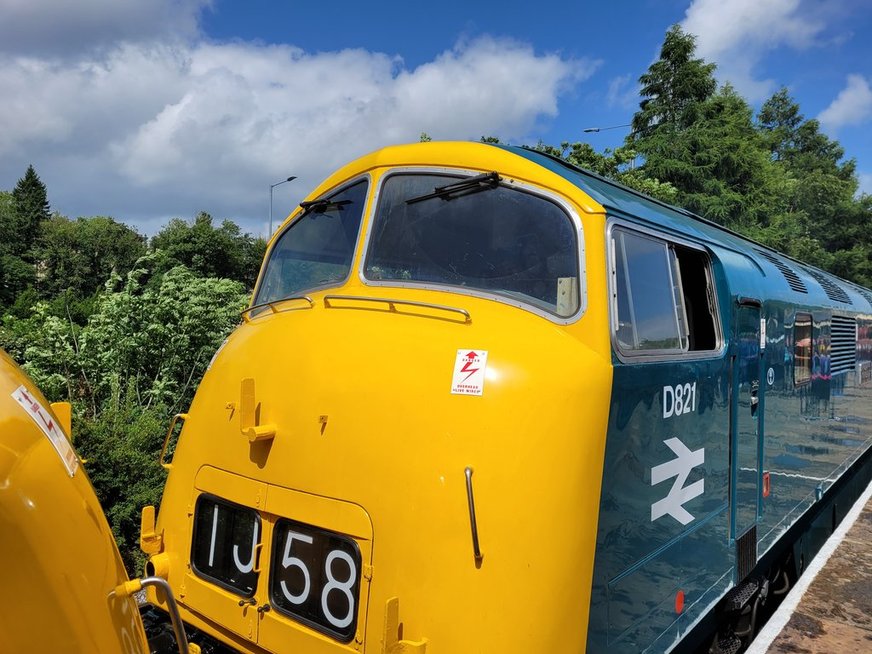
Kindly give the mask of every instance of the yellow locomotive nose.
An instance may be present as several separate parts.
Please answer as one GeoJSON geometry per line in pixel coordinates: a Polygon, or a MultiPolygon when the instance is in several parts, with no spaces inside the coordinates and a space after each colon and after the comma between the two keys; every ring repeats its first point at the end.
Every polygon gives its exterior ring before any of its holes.
{"type": "MultiPolygon", "coordinates": [[[[464,298],[462,307],[423,302],[424,295],[394,288],[394,297],[313,294],[313,305],[256,317],[230,338],[203,383],[187,419],[164,500],[165,507],[187,496],[193,513],[192,543],[166,550],[177,564],[168,577],[173,581],[190,546],[192,567],[179,578],[181,601],[209,619],[232,627],[235,635],[277,652],[288,639],[303,647],[314,631],[335,639],[337,649],[393,637],[383,627],[396,611],[406,640],[453,643],[460,624],[497,627],[509,612],[521,621],[530,604],[543,606],[590,537],[590,524],[557,527],[551,513],[574,510],[582,496],[596,495],[585,471],[598,446],[585,429],[566,426],[590,423],[610,368],[601,358],[534,314],[515,315],[514,309],[479,298],[464,298]],[[525,603],[492,609],[493,587],[509,595],[517,583],[527,588],[525,603]],[[445,597],[451,597],[451,624],[434,622],[431,616],[444,611],[445,597]],[[269,439],[251,441],[248,432],[265,426],[274,434],[269,439]],[[517,330],[495,329],[512,318],[517,330]],[[330,345],[318,349],[298,346],[316,341],[330,345]],[[540,556],[544,538],[549,541],[549,557],[540,556]],[[473,510],[478,542],[472,537],[473,510]]],[[[577,621],[583,589],[562,608],[566,621],[577,621]]],[[[166,538],[185,529],[164,518],[166,538]]]]}

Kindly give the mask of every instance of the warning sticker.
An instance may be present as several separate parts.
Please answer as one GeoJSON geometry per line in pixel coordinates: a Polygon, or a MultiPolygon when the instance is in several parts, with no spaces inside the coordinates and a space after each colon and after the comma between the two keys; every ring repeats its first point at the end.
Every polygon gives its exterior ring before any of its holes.
{"type": "Polygon", "coordinates": [[[61,428],[48,411],[30,393],[22,384],[12,393],[12,397],[19,403],[51,442],[72,478],[78,467],[78,459],[68,439],[61,428]]]}
{"type": "Polygon", "coordinates": [[[452,394],[475,395],[481,396],[483,392],[488,352],[484,350],[471,350],[464,349],[458,350],[454,368],[451,392],[452,394]]]}

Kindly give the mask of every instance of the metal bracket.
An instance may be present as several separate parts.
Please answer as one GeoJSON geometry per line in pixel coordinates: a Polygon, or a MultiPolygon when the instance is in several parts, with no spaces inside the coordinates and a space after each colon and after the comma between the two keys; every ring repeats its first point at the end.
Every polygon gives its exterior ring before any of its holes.
{"type": "Polygon", "coordinates": [[[385,615],[382,654],[425,654],[428,642],[425,637],[419,641],[399,640],[399,633],[400,626],[399,613],[399,600],[396,596],[387,600],[385,607],[385,615]]]}
{"type": "Polygon", "coordinates": [[[273,439],[276,434],[276,426],[272,424],[259,424],[259,420],[255,395],[255,380],[251,377],[242,379],[241,386],[240,411],[240,431],[251,443],[273,439]]]}

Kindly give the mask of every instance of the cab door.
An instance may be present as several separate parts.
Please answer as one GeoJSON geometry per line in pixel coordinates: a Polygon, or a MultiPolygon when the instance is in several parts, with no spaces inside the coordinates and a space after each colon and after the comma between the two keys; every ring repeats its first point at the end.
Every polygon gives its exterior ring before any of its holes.
{"type": "Polygon", "coordinates": [[[759,515],[761,479],[763,386],[760,382],[763,349],[766,334],[761,333],[761,302],[753,298],[739,298],[736,305],[731,364],[731,485],[730,497],[731,509],[731,538],[736,544],[737,583],[750,573],[757,561],[757,540],[756,525],[759,515]]]}

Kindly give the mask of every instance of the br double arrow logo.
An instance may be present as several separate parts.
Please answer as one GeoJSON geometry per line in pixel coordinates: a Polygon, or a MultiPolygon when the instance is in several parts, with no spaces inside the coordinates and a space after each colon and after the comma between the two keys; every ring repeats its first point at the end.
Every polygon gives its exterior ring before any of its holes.
{"type": "Polygon", "coordinates": [[[682,505],[704,493],[704,480],[701,479],[685,487],[689,475],[694,467],[704,464],[704,447],[692,452],[679,438],[671,438],[663,441],[677,457],[672,460],[651,468],[651,486],[656,485],[670,478],[675,477],[673,484],[667,496],[651,505],[651,518],[652,522],[667,514],[671,516],[683,525],[689,524],[695,518],[682,505]]]}

